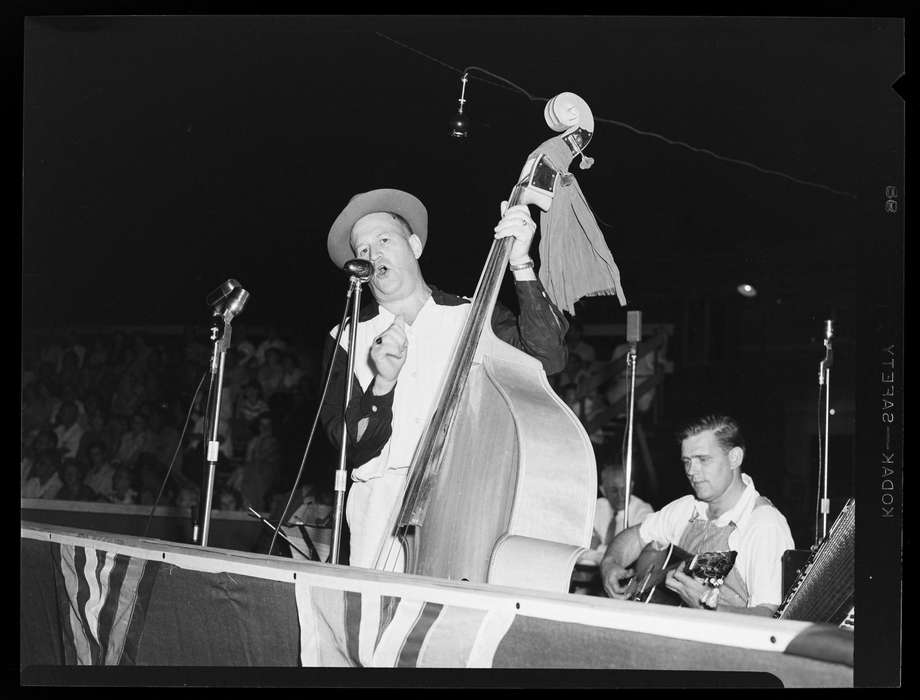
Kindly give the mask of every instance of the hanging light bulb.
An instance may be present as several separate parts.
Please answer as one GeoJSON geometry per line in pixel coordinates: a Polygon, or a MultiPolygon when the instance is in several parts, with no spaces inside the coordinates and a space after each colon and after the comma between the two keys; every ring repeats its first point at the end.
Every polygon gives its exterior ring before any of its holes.
{"type": "Polygon", "coordinates": [[[457,112],[450,122],[450,135],[456,138],[466,138],[469,133],[469,123],[467,118],[463,113],[463,109],[465,101],[465,91],[468,78],[468,73],[465,72],[461,79],[462,84],[461,95],[458,101],[459,104],[457,112]]]}
{"type": "Polygon", "coordinates": [[[752,298],[756,296],[757,292],[755,288],[750,284],[745,283],[738,285],[737,290],[741,295],[748,298],[752,298]]]}

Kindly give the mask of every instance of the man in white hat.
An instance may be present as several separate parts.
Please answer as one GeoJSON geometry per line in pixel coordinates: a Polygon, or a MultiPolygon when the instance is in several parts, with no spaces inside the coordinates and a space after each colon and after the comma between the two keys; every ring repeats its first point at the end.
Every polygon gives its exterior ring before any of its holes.
{"type": "MultiPolygon", "coordinates": [[[[345,412],[352,483],[345,511],[350,530],[350,565],[373,567],[384,546],[395,555],[385,564],[389,570],[403,570],[402,552],[387,531],[393,509],[402,497],[412,456],[430,414],[453,347],[471,306],[468,299],[441,291],[424,280],[418,261],[427,240],[428,218],[424,205],[413,195],[394,189],[379,189],[354,196],[332,225],[328,239],[329,256],[339,269],[354,257],[372,261],[375,270],[368,284],[374,299],[362,309],[357,330],[354,388],[351,401],[345,412]]],[[[548,375],[561,371],[566,363],[565,333],[569,324],[552,303],[535,274],[529,252],[536,227],[525,204],[506,208],[503,202],[503,215],[495,230],[495,238],[514,237],[509,262],[521,310],[518,317],[497,303],[491,327],[499,338],[541,360],[548,375]]],[[[342,336],[322,417],[323,424],[333,444],[340,445],[348,340],[348,332],[342,336]]],[[[333,347],[331,339],[327,349],[327,363],[333,347]]],[[[336,327],[329,333],[334,340],[336,327]]]]}

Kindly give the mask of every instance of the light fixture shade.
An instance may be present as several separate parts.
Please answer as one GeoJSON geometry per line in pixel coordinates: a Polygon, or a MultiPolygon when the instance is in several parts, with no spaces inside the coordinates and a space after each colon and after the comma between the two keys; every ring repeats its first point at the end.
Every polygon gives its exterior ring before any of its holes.
{"type": "Polygon", "coordinates": [[[747,283],[739,284],[737,288],[738,293],[747,298],[752,298],[757,295],[757,291],[752,285],[747,283]]]}
{"type": "Polygon", "coordinates": [[[462,112],[458,111],[450,121],[450,135],[456,138],[466,138],[469,134],[469,123],[467,117],[462,112]]]}

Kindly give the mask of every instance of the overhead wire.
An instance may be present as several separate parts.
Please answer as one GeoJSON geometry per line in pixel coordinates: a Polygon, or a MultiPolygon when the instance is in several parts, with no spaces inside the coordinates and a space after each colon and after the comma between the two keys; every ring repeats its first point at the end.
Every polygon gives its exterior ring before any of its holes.
{"type": "MultiPolygon", "coordinates": [[[[802,179],[778,170],[765,168],[749,161],[721,155],[709,149],[695,146],[685,142],[672,139],[654,132],[640,129],[621,121],[608,118],[595,116],[595,120],[621,127],[639,135],[658,139],[670,145],[679,146],[700,154],[707,155],[717,160],[751,168],[763,174],[777,176],[805,186],[818,188],[836,195],[857,199],[855,194],[833,188],[824,184],[802,179]]],[[[503,89],[518,92],[534,102],[546,102],[549,98],[534,95],[522,87],[502,76],[477,66],[469,66],[465,69],[458,68],[378,31],[377,35],[407,50],[417,54],[450,70],[462,75],[474,69],[502,82],[497,82],[472,75],[470,77],[503,89]]],[[[600,222],[606,226],[611,226],[598,218],[600,222]]]]}

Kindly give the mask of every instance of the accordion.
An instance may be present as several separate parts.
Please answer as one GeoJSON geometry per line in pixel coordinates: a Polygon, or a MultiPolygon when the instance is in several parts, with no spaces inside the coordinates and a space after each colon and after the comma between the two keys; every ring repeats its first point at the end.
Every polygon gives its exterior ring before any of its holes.
{"type": "Polygon", "coordinates": [[[834,624],[846,629],[854,630],[855,612],[854,606],[855,566],[855,499],[849,499],[832,526],[827,537],[811,555],[774,615],[774,618],[834,624]]]}

